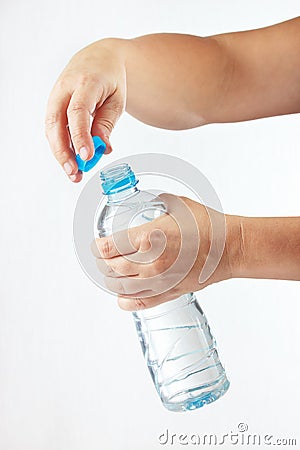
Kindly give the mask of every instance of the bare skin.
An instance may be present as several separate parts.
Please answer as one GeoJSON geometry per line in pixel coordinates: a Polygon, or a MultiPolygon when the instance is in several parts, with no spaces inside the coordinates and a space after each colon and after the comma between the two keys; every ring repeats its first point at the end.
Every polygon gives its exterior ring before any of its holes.
{"type": "MultiPolygon", "coordinates": [[[[91,135],[100,135],[107,144],[107,154],[112,150],[108,138],[124,109],[139,120],[157,127],[172,129],[186,129],[212,123],[245,121],[264,117],[296,113],[300,112],[300,17],[265,28],[243,32],[223,34],[204,38],[195,36],[175,34],[155,34],[128,40],[118,39],[105,39],[94,43],[80,51],[73,57],[56,82],[49,99],[46,117],[46,132],[52,152],[72,182],[79,182],[83,176],[78,170],[67,129],[69,124],[71,140],[76,152],[80,152],[83,159],[90,159],[93,155],[91,135]]],[[[230,277],[271,278],[300,280],[300,218],[245,218],[230,216],[227,227],[226,251],[222,263],[224,274],[214,278],[212,282],[228,278],[228,269],[230,265],[230,277]]],[[[128,301],[119,305],[125,309],[133,309],[137,305],[128,301]]],[[[191,291],[191,286],[186,283],[182,293],[191,291]]],[[[115,268],[116,258],[106,258],[115,268]]],[[[193,205],[196,213],[200,207],[193,205]]],[[[145,234],[140,226],[141,237],[145,234]]],[[[174,290],[169,295],[176,295],[174,290]]],[[[148,300],[147,307],[152,305],[148,300]]]]}

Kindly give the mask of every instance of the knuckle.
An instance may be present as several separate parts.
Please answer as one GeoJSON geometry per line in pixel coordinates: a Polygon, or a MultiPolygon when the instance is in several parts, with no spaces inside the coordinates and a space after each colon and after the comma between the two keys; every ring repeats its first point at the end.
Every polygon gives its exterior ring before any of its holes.
{"type": "Polygon", "coordinates": [[[70,103],[67,109],[67,114],[68,116],[73,115],[81,114],[81,113],[86,111],[86,108],[83,102],[78,100],[76,101],[70,102],[70,103]]]}
{"type": "Polygon", "coordinates": [[[142,230],[140,233],[140,238],[143,243],[148,242],[149,240],[149,236],[150,232],[147,230],[142,230]]]}
{"type": "Polygon", "coordinates": [[[117,271],[120,273],[125,275],[130,272],[131,266],[131,262],[125,259],[124,260],[120,262],[117,268],[117,271]]]}
{"type": "Polygon", "coordinates": [[[53,129],[57,125],[59,121],[59,117],[57,113],[55,112],[51,112],[53,113],[48,113],[45,120],[45,127],[46,135],[48,135],[49,131],[53,129]]]}
{"type": "Polygon", "coordinates": [[[146,309],[147,307],[145,302],[140,298],[135,298],[134,301],[135,305],[137,309],[146,309]]]}
{"type": "Polygon", "coordinates": [[[151,246],[149,236],[150,236],[150,232],[147,230],[141,230],[139,236],[139,243],[140,249],[144,250],[143,251],[147,250],[151,246]]]}
{"type": "Polygon", "coordinates": [[[65,150],[60,147],[56,147],[54,148],[53,148],[52,152],[54,156],[59,162],[64,160],[67,159],[65,150]]]}
{"type": "Polygon", "coordinates": [[[100,254],[101,254],[103,258],[108,258],[110,254],[111,248],[111,244],[109,240],[108,239],[104,239],[100,245],[99,244],[99,248],[100,254]]]}
{"type": "Polygon", "coordinates": [[[56,81],[55,88],[56,89],[60,90],[64,90],[66,89],[68,85],[68,81],[67,76],[62,76],[56,81]]]}
{"type": "Polygon", "coordinates": [[[189,208],[191,208],[193,206],[194,202],[193,200],[187,197],[183,196],[179,196],[179,199],[182,200],[185,205],[189,208]]]}
{"type": "Polygon", "coordinates": [[[80,87],[84,87],[90,84],[95,84],[99,83],[99,77],[95,73],[85,72],[87,73],[83,73],[80,75],[78,83],[80,87]]]}
{"type": "Polygon", "coordinates": [[[158,228],[156,229],[154,229],[149,236],[149,242],[150,240],[152,245],[161,246],[161,245],[165,246],[165,242],[167,241],[167,238],[163,230],[162,230],[158,228]]]}
{"type": "Polygon", "coordinates": [[[111,105],[111,109],[115,112],[117,116],[119,116],[123,113],[124,109],[124,104],[119,101],[113,101],[111,105]]]}
{"type": "Polygon", "coordinates": [[[105,127],[107,129],[109,133],[111,133],[114,127],[114,123],[112,119],[108,118],[101,118],[101,125],[105,127]]]}
{"type": "Polygon", "coordinates": [[[184,202],[184,203],[188,204],[192,201],[187,197],[183,196],[178,196],[178,198],[184,202]]]}
{"type": "Polygon", "coordinates": [[[85,141],[87,140],[89,136],[87,131],[83,129],[76,129],[71,131],[73,132],[71,133],[72,137],[72,141],[78,142],[85,141]]]}

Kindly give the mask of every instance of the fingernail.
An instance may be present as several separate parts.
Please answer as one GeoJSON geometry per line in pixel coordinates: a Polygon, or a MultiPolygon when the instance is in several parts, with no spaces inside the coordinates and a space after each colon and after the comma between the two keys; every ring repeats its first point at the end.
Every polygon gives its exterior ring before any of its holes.
{"type": "Polygon", "coordinates": [[[73,169],[71,164],[69,162],[65,162],[63,166],[65,171],[67,175],[70,175],[71,174],[73,169]]]}
{"type": "Polygon", "coordinates": [[[69,177],[71,181],[75,181],[76,179],[76,175],[72,175],[69,177]]]}
{"type": "Polygon", "coordinates": [[[79,152],[80,153],[80,157],[84,160],[86,160],[88,158],[89,152],[88,154],[88,149],[86,147],[82,147],[79,152]]]}

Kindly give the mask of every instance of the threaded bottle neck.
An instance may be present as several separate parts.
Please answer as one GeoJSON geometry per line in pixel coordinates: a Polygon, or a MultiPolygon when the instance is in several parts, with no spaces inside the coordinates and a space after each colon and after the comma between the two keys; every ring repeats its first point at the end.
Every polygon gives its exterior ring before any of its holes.
{"type": "Polygon", "coordinates": [[[134,173],[131,168],[127,163],[123,163],[111,167],[105,170],[100,172],[100,176],[103,192],[106,195],[117,194],[123,191],[134,188],[138,182],[136,178],[134,173]]]}

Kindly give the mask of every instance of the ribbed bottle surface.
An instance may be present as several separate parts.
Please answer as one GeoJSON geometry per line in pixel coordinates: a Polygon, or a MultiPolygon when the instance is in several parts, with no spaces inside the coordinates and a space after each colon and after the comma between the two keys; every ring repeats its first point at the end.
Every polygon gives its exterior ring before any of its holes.
{"type": "MultiPolygon", "coordinates": [[[[174,411],[185,411],[199,408],[217,399],[227,391],[229,384],[223,367],[219,359],[215,341],[212,335],[206,318],[198,303],[194,294],[190,293],[182,296],[177,299],[146,310],[134,312],[133,316],[138,335],[149,370],[158,393],[164,406],[168,409],[174,411]]],[[[97,214],[96,225],[99,237],[106,236],[126,228],[128,224],[132,227],[144,224],[167,212],[161,199],[148,192],[140,191],[136,188],[137,181],[131,169],[126,163],[112,168],[101,174],[103,190],[107,195],[107,202],[97,214]],[[116,226],[115,215],[118,215],[117,230],[116,226]]]]}
{"type": "Polygon", "coordinates": [[[207,320],[196,299],[195,295],[191,293],[170,302],[166,303],[167,307],[163,308],[159,306],[143,311],[133,313],[141,345],[151,374],[157,390],[165,407],[173,411],[182,411],[196,409],[215,400],[225,393],[229,386],[224,369],[219,359],[215,341],[211,333],[207,320]]]}

